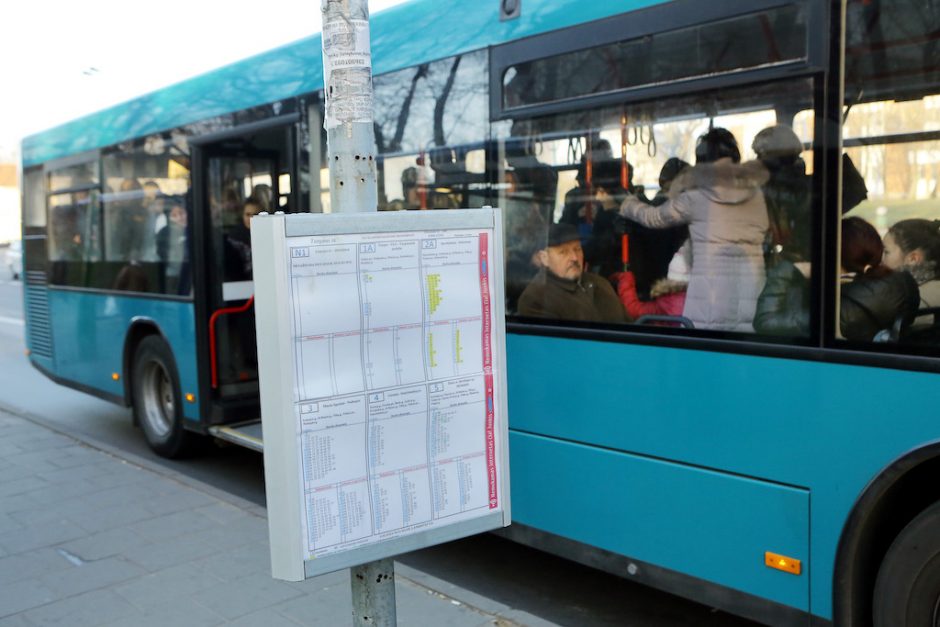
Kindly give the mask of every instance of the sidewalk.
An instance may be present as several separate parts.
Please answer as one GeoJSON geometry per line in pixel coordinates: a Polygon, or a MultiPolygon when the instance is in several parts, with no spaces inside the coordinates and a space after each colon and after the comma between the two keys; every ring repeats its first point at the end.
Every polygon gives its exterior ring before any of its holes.
{"type": "MultiPolygon", "coordinates": [[[[107,447],[95,448],[16,415],[0,411],[0,627],[68,626],[161,627],[227,625],[269,627],[307,625],[351,625],[350,574],[344,570],[295,584],[270,578],[265,509],[141,459],[131,459],[107,447]]],[[[396,564],[397,624],[421,626],[481,626],[550,625],[542,620],[400,564],[396,564]]]]}

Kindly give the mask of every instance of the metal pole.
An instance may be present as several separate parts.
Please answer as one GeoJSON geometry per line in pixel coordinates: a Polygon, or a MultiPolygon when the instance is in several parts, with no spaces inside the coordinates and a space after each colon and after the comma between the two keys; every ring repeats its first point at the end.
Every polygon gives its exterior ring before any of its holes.
{"type": "Polygon", "coordinates": [[[396,627],[396,610],[394,572],[394,561],[388,558],[351,568],[351,581],[353,616],[353,626],[358,627],[396,627]]]}
{"type": "MultiPolygon", "coordinates": [[[[323,124],[327,131],[330,184],[331,212],[342,213],[377,211],[377,197],[371,57],[369,34],[369,14],[367,0],[320,0],[323,19],[323,57],[326,111],[323,124]]],[[[351,568],[352,613],[354,627],[393,627],[397,624],[393,560],[385,559],[351,568]]]]}
{"type": "Polygon", "coordinates": [[[323,55],[326,110],[323,124],[327,131],[331,208],[332,212],[369,212],[377,210],[377,195],[372,78],[369,32],[369,16],[367,0],[321,0],[323,19],[323,55]]]}

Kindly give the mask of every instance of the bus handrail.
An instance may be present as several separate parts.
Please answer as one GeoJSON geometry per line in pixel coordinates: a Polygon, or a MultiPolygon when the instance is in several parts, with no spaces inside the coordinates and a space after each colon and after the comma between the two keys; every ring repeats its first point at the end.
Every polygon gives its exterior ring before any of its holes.
{"type": "Polygon", "coordinates": [[[218,388],[217,356],[216,337],[216,329],[215,325],[218,318],[224,315],[242,313],[246,311],[253,305],[254,295],[252,295],[243,305],[223,308],[217,310],[211,315],[209,323],[209,339],[210,357],[211,379],[211,386],[214,390],[218,388]]]}

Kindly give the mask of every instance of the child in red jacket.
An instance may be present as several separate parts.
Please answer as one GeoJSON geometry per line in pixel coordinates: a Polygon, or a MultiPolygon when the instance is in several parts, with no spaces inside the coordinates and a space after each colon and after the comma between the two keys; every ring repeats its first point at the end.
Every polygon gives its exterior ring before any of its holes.
{"type": "Polygon", "coordinates": [[[667,276],[655,282],[650,291],[651,300],[643,301],[638,298],[633,272],[616,273],[612,278],[617,281],[617,291],[621,301],[630,317],[635,320],[645,315],[660,315],[679,316],[683,314],[689,277],[689,264],[687,258],[690,249],[687,241],[675,255],[669,265],[667,276]]]}

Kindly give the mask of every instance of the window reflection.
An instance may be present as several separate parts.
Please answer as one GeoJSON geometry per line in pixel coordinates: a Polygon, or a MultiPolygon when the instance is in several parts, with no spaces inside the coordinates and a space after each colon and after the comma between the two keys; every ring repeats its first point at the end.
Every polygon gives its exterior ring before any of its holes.
{"type": "Polygon", "coordinates": [[[375,130],[378,153],[379,210],[407,210],[483,206],[486,197],[484,143],[488,135],[487,56],[486,51],[479,51],[376,77],[374,81],[375,93],[375,130]]]}

